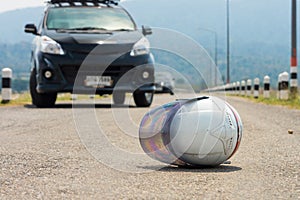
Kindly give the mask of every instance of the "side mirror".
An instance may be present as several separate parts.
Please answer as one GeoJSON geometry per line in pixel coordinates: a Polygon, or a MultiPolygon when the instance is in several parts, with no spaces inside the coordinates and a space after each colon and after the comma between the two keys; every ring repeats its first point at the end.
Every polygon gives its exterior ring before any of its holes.
{"type": "Polygon", "coordinates": [[[37,29],[35,25],[33,24],[28,24],[25,26],[25,30],[23,30],[27,33],[31,33],[35,35],[37,35],[37,29]]]}
{"type": "Polygon", "coordinates": [[[146,26],[142,26],[142,31],[143,35],[147,36],[145,35],[151,35],[152,33],[152,29],[150,27],[146,26]]]}

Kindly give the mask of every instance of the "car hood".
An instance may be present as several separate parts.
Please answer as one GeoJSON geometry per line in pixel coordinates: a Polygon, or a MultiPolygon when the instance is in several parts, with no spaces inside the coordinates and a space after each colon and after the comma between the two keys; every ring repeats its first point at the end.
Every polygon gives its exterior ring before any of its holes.
{"type": "Polygon", "coordinates": [[[138,31],[124,31],[108,33],[86,32],[61,32],[50,30],[52,31],[47,31],[45,35],[60,43],[69,44],[118,44],[125,45],[123,44],[133,45],[143,37],[143,35],[138,31]]]}
{"type": "Polygon", "coordinates": [[[114,55],[124,54],[124,52],[129,52],[133,49],[134,44],[144,37],[140,32],[136,31],[127,31],[108,33],[81,33],[65,32],[49,31],[44,35],[46,35],[60,44],[63,48],[65,50],[70,53],[74,53],[89,54],[91,53],[99,55],[111,55],[116,54],[114,55]]]}

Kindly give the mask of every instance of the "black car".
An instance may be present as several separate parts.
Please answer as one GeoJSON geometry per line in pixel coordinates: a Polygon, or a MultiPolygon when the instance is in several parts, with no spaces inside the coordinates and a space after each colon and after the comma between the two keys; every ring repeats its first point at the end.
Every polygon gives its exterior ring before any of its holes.
{"type": "Polygon", "coordinates": [[[119,104],[123,104],[125,99],[125,94],[129,92],[133,94],[135,102],[138,107],[147,107],[151,105],[155,89],[154,78],[154,60],[149,48],[150,48],[149,42],[145,36],[152,33],[151,29],[143,27],[142,31],[138,30],[136,25],[129,13],[123,8],[119,6],[117,1],[99,0],[51,0],[46,7],[42,21],[38,27],[33,24],[27,24],[24,31],[36,35],[33,42],[31,62],[30,91],[32,99],[32,103],[38,107],[50,107],[54,106],[58,93],[66,92],[80,94],[112,94],[114,103],[119,104]]]}

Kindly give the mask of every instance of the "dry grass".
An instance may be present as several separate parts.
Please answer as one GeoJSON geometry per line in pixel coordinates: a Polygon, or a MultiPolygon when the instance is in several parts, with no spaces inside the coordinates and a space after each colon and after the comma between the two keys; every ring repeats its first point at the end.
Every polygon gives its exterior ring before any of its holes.
{"type": "MultiPolygon", "coordinates": [[[[276,105],[285,106],[294,109],[300,109],[300,95],[297,96],[299,97],[295,99],[291,99],[285,100],[277,99],[277,95],[276,91],[272,91],[270,95],[270,98],[266,99],[267,98],[263,98],[262,93],[259,98],[254,98],[252,95],[251,97],[238,95],[233,95],[234,96],[238,96],[249,99],[254,102],[267,104],[268,105],[276,105]]],[[[233,94],[229,94],[231,95],[233,94]]]]}
{"type": "MultiPolygon", "coordinates": [[[[7,106],[20,106],[24,105],[31,104],[31,97],[29,92],[27,93],[17,94],[13,94],[12,100],[8,102],[3,102],[3,100],[0,104],[0,107],[7,106]]],[[[67,93],[65,94],[59,94],[57,98],[57,102],[64,102],[71,101],[71,94],[67,93]]],[[[89,96],[87,95],[77,95],[77,99],[80,100],[89,98],[89,96]]],[[[101,98],[99,95],[95,95],[95,97],[96,99],[101,98]]],[[[0,95],[0,99],[2,99],[1,97],[0,95]]]]}

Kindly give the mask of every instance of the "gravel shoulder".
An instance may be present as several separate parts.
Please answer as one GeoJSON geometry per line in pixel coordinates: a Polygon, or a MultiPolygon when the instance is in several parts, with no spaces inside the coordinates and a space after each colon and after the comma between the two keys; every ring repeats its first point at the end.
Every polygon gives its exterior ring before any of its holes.
{"type": "MultiPolygon", "coordinates": [[[[222,165],[216,168],[187,169],[167,166],[160,163],[140,164],[146,169],[150,169],[151,172],[143,173],[135,173],[116,170],[100,162],[93,157],[81,140],[81,136],[78,132],[78,121],[74,119],[74,114],[71,103],[59,103],[54,109],[39,109],[28,106],[0,107],[0,199],[141,199],[296,199],[300,199],[300,110],[293,110],[282,107],[257,104],[247,100],[236,97],[228,97],[228,101],[237,109],[243,120],[244,128],[242,143],[238,153],[231,159],[232,165],[222,165]],[[294,134],[288,134],[289,129],[293,130],[294,134]]],[[[133,152],[140,152],[137,139],[123,133],[122,129],[126,129],[126,120],[117,124],[113,121],[127,111],[130,121],[136,125],[132,130],[128,129],[127,132],[134,131],[137,127],[142,116],[149,110],[148,108],[120,107],[116,108],[117,113],[112,113],[110,106],[110,99],[104,99],[93,109],[83,105],[79,110],[93,113],[110,141],[115,145],[133,152]]],[[[175,99],[168,95],[156,95],[153,107],[175,99]]]]}

